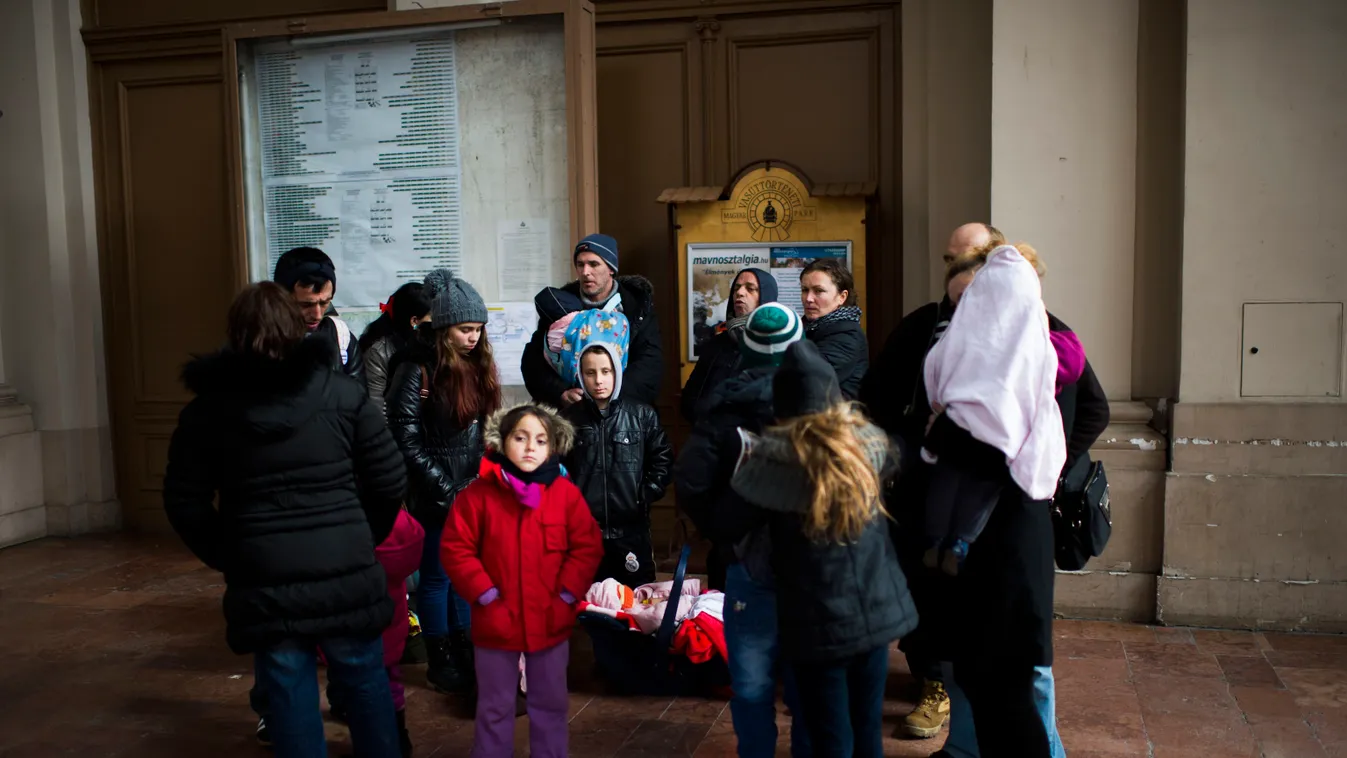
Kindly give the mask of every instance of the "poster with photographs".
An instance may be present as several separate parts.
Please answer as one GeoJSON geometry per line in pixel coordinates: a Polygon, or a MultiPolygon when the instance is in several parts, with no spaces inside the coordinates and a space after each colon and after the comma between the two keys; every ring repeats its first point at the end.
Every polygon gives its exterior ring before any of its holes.
{"type": "Polygon", "coordinates": [[[743,269],[752,267],[767,270],[770,266],[770,249],[765,246],[739,247],[720,247],[697,245],[688,245],[688,299],[687,306],[688,330],[687,361],[696,362],[699,347],[716,334],[718,327],[727,319],[731,298],[731,287],[736,274],[743,269]]]}
{"type": "Polygon", "coordinates": [[[799,281],[801,271],[812,261],[822,258],[840,258],[850,266],[850,242],[822,242],[818,243],[801,243],[793,246],[689,244],[686,249],[688,285],[686,306],[687,330],[686,361],[696,363],[701,346],[717,334],[730,314],[732,295],[731,288],[736,274],[746,268],[758,268],[771,273],[778,283],[778,301],[802,314],[799,281]]]}

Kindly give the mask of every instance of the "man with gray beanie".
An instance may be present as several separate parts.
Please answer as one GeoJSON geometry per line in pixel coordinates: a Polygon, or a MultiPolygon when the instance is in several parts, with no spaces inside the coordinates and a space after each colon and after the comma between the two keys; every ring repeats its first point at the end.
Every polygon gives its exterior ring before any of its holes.
{"type": "MultiPolygon", "coordinates": [[[[597,308],[622,312],[631,324],[630,347],[623,382],[623,395],[633,401],[654,405],[658,402],[663,369],[661,339],[653,299],[653,285],[643,277],[635,275],[619,275],[618,247],[615,238],[604,234],[591,234],[582,239],[573,250],[573,264],[577,278],[560,289],[579,298],[584,309],[597,308]]],[[[523,353],[521,367],[527,389],[535,401],[563,408],[581,399],[584,390],[577,386],[569,386],[550,365],[546,357],[545,342],[550,322],[540,318],[538,327],[523,353]]]]}

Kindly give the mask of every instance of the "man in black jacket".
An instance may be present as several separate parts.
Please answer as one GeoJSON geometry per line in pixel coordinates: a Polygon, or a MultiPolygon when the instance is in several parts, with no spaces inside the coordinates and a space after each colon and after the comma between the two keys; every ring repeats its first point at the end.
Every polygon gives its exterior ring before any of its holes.
{"type": "Polygon", "coordinates": [[[622,397],[623,377],[620,354],[613,346],[601,343],[589,346],[580,358],[584,398],[565,409],[562,414],[575,427],[576,442],[565,463],[602,531],[605,555],[594,581],[614,578],[631,587],[656,581],[650,519],[651,505],[663,496],[671,478],[673,450],[653,406],[622,397]]]}
{"type": "Polygon", "coordinates": [[[287,252],[278,259],[272,280],[292,294],[300,307],[310,334],[323,339],[333,346],[335,367],[358,381],[364,388],[363,359],[360,353],[358,341],[347,324],[341,320],[333,304],[336,288],[336,275],[334,263],[323,251],[312,247],[298,247],[287,252]]]}
{"type": "MultiPolygon", "coordinates": [[[[658,401],[663,368],[661,340],[653,300],[653,285],[641,276],[618,276],[618,247],[613,237],[602,234],[590,234],[577,244],[572,256],[577,279],[561,288],[580,297],[585,307],[621,311],[632,325],[625,382],[628,399],[653,405],[658,401]]],[[[583,395],[582,388],[569,386],[548,363],[545,352],[548,323],[540,319],[539,325],[522,355],[521,370],[528,390],[534,401],[564,408],[580,400],[583,395]]]]}
{"type": "MultiPolygon", "coordinates": [[[[902,475],[887,500],[895,522],[895,547],[918,607],[926,607],[947,589],[939,579],[933,580],[923,568],[918,535],[922,534],[927,472],[918,455],[931,411],[922,376],[925,356],[947,329],[955,307],[947,295],[941,301],[925,304],[907,315],[893,331],[861,383],[859,398],[876,424],[903,443],[902,475]]],[[[946,691],[938,653],[933,648],[938,631],[928,622],[904,637],[900,644],[913,675],[923,682],[923,696],[898,729],[899,735],[924,739],[936,736],[950,715],[950,700],[946,691]]],[[[976,222],[959,226],[950,237],[943,259],[946,266],[967,251],[1005,242],[1004,234],[988,224],[976,222]]]]}

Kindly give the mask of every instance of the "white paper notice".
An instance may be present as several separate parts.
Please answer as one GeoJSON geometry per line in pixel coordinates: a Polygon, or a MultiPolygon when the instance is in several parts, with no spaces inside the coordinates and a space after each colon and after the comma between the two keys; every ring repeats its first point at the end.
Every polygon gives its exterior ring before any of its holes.
{"type": "Polygon", "coordinates": [[[521,367],[523,352],[537,326],[537,318],[534,304],[531,300],[520,302],[487,303],[489,321],[486,328],[502,386],[523,386],[524,382],[521,367]]]}
{"type": "Polygon", "coordinates": [[[499,296],[504,300],[530,301],[543,288],[552,285],[552,254],[548,219],[502,219],[497,222],[497,257],[499,296]]]}
{"type": "Polygon", "coordinates": [[[339,308],[374,308],[404,282],[422,278],[428,270],[442,267],[462,269],[455,44],[451,36],[421,41],[389,40],[298,48],[284,42],[259,46],[254,67],[269,270],[281,254],[296,246],[317,246],[334,258],[340,282],[334,301],[339,308]]]}

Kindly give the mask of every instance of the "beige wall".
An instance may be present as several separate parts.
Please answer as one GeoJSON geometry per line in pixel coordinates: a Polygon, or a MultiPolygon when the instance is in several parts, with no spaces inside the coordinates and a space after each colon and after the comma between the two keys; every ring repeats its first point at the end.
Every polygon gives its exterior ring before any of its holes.
{"type": "Polygon", "coordinates": [[[0,478],[36,483],[46,510],[45,532],[66,534],[116,526],[118,518],[112,479],[111,441],[108,428],[93,190],[92,149],[84,46],[80,37],[79,0],[17,0],[0,6],[0,103],[6,113],[0,119],[0,308],[0,347],[4,353],[4,380],[16,389],[19,401],[30,408],[41,448],[40,461],[26,459],[23,467],[0,471],[0,478]]]}
{"type": "Polygon", "coordinates": [[[1013,240],[1027,240],[1040,251],[1048,268],[1043,293],[1050,308],[1077,332],[1110,399],[1131,399],[1133,280],[1134,273],[1138,0],[1004,0],[995,3],[993,23],[991,155],[991,220],[1013,240]]]}
{"type": "Polygon", "coordinates": [[[1329,0],[1189,0],[1188,25],[1186,176],[1180,399],[1185,402],[1229,401],[1241,398],[1242,304],[1251,301],[1347,301],[1347,184],[1343,172],[1347,156],[1347,2],[1329,0]]]}

